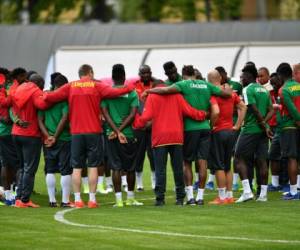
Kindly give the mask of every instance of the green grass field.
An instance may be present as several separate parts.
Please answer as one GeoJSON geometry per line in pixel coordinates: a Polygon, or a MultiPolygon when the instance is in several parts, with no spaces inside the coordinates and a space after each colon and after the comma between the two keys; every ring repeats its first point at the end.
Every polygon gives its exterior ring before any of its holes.
{"type": "MultiPolygon", "coordinates": [[[[67,210],[60,218],[73,225],[64,224],[54,219],[55,214],[64,209],[56,208],[49,208],[43,172],[42,163],[36,178],[35,190],[41,194],[32,196],[32,200],[41,205],[40,209],[21,209],[10,207],[0,207],[1,220],[0,225],[1,234],[0,241],[0,249],[300,249],[300,201],[285,202],[280,200],[280,193],[269,193],[269,203],[258,203],[254,201],[238,205],[228,205],[220,206],[206,205],[202,207],[179,207],[174,205],[175,199],[173,189],[173,179],[169,166],[168,181],[167,203],[165,207],[153,207],[153,193],[150,188],[149,166],[145,166],[144,182],[146,191],[136,195],[138,199],[142,199],[145,205],[141,207],[135,207],[113,208],[114,194],[98,195],[98,200],[101,204],[98,209],[79,209],[67,210]]],[[[205,201],[210,201],[216,196],[216,192],[206,191],[205,201]]],[[[86,195],[83,200],[88,200],[86,195]]],[[[236,198],[240,195],[235,193],[236,198]]]]}

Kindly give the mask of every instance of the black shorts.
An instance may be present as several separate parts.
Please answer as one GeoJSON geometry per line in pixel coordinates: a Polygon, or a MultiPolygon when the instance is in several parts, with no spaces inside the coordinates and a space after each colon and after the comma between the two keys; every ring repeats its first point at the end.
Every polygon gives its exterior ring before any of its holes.
{"type": "Polygon", "coordinates": [[[300,155],[299,150],[300,144],[299,140],[300,134],[298,129],[285,129],[281,131],[280,141],[281,147],[281,157],[286,158],[292,158],[299,159],[300,155]]]}
{"type": "Polygon", "coordinates": [[[197,160],[207,160],[209,156],[210,148],[211,134],[210,130],[196,130],[194,131],[185,131],[184,134],[184,140],[183,153],[184,161],[191,162],[197,160]]]}
{"type": "Polygon", "coordinates": [[[5,136],[0,136],[0,147],[1,163],[3,167],[7,167],[17,169],[21,168],[20,167],[20,162],[18,159],[16,148],[11,135],[7,135],[5,136]]]}
{"type": "Polygon", "coordinates": [[[280,161],[281,159],[281,147],[280,138],[280,134],[276,133],[275,134],[271,142],[271,145],[269,151],[269,160],[274,161],[280,161]]]}
{"type": "Polygon", "coordinates": [[[128,143],[124,144],[121,144],[118,139],[110,140],[108,140],[108,166],[113,170],[135,171],[135,166],[134,162],[136,157],[137,149],[137,142],[136,138],[127,138],[128,143]]]}
{"type": "Polygon", "coordinates": [[[239,136],[236,146],[235,153],[235,157],[239,158],[241,157],[245,159],[246,160],[253,161],[253,159],[267,159],[268,155],[268,147],[269,141],[267,136],[263,133],[247,134],[242,134],[242,132],[239,136]]]}
{"type": "Polygon", "coordinates": [[[232,150],[232,156],[234,156],[236,146],[238,138],[240,134],[240,130],[238,131],[234,131],[234,146],[232,150]]]}
{"type": "Polygon", "coordinates": [[[45,172],[46,174],[55,173],[59,173],[63,176],[72,174],[72,168],[70,163],[71,147],[71,142],[69,141],[63,141],[59,140],[53,146],[49,148],[45,147],[43,149],[44,153],[45,165],[45,172]]]}
{"type": "Polygon", "coordinates": [[[234,147],[236,139],[236,132],[231,130],[224,130],[213,133],[212,132],[211,141],[211,145],[210,156],[209,165],[210,169],[215,170],[213,171],[220,170],[229,171],[231,168],[231,163],[232,151],[234,147]]]}
{"type": "Polygon", "coordinates": [[[103,145],[103,134],[78,134],[76,135],[72,135],[71,142],[71,165],[73,168],[98,167],[102,165],[104,152],[103,145]]]}

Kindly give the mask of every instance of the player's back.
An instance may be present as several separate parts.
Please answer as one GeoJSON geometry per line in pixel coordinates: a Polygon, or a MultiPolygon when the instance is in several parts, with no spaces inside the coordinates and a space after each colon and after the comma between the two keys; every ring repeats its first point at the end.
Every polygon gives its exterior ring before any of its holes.
{"type": "Polygon", "coordinates": [[[183,118],[182,103],[183,97],[179,94],[166,95],[162,96],[161,95],[151,94],[148,98],[147,102],[150,101],[152,106],[153,114],[154,112],[152,123],[152,131],[159,132],[160,135],[159,138],[154,138],[160,140],[153,142],[154,145],[158,145],[165,144],[160,142],[167,142],[172,143],[181,142],[183,138],[183,118]]]}
{"type": "MultiPolygon", "coordinates": [[[[137,108],[139,104],[138,97],[136,91],[133,91],[129,93],[116,98],[103,100],[101,103],[101,107],[107,108],[110,116],[113,121],[117,127],[120,127],[123,121],[128,117],[130,113],[132,108],[137,108]]],[[[133,131],[132,133],[131,125],[125,128],[122,132],[127,136],[132,136],[133,131]]]]}
{"type": "Polygon", "coordinates": [[[100,113],[100,103],[101,97],[99,92],[96,87],[97,82],[87,79],[83,79],[76,81],[70,83],[69,104],[70,114],[70,118],[71,130],[72,134],[77,134],[100,133],[101,131],[101,126],[99,117],[100,113]]]}
{"type": "Polygon", "coordinates": [[[235,92],[233,92],[231,98],[214,97],[217,101],[219,108],[220,112],[219,117],[213,129],[214,132],[225,129],[232,129],[233,125],[233,118],[235,105],[239,103],[240,102],[240,98],[238,96],[235,92]]]}
{"type": "MultiPolygon", "coordinates": [[[[255,104],[260,113],[264,118],[268,112],[269,107],[272,103],[269,92],[262,86],[260,84],[256,83],[252,83],[243,89],[243,95],[245,102],[246,105],[255,104]]],[[[256,117],[253,112],[252,109],[248,109],[246,115],[242,129],[243,134],[244,133],[257,133],[262,132],[262,129],[258,123],[256,117]]]]}

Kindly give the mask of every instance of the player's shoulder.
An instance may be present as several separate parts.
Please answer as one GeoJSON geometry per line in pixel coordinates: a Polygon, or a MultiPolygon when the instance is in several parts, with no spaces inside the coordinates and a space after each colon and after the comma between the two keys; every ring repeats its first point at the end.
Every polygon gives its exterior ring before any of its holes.
{"type": "Polygon", "coordinates": [[[129,91],[128,96],[130,98],[138,98],[138,94],[136,90],[134,90],[130,92],[129,91]]]}
{"type": "Polygon", "coordinates": [[[241,83],[237,81],[230,79],[228,81],[229,84],[236,85],[240,85],[242,87],[241,83]]]}

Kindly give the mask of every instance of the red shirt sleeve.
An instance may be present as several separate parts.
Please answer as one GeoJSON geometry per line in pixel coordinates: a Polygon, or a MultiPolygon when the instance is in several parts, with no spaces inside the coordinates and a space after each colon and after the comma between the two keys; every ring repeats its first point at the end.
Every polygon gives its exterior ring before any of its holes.
{"type": "Polygon", "coordinates": [[[152,99],[153,95],[149,95],[149,96],[146,101],[144,110],[141,116],[137,112],[133,125],[133,127],[136,129],[144,128],[146,125],[148,121],[152,120],[153,116],[153,107],[152,103],[153,103],[152,99]]]}
{"type": "Polygon", "coordinates": [[[42,110],[46,109],[50,106],[49,103],[46,102],[43,97],[43,92],[41,91],[36,91],[33,95],[32,97],[33,99],[34,106],[38,109],[42,110]]]}
{"type": "Polygon", "coordinates": [[[102,83],[98,83],[97,82],[96,87],[100,94],[102,98],[114,98],[128,93],[135,89],[135,85],[133,84],[124,85],[124,87],[120,88],[114,88],[108,85],[102,83]]]}
{"type": "Polygon", "coordinates": [[[182,112],[184,116],[188,116],[193,119],[196,120],[201,121],[206,119],[206,112],[201,110],[198,110],[194,108],[188,103],[186,101],[182,96],[183,95],[178,95],[178,100],[180,103],[182,108],[182,112]]]}
{"type": "Polygon", "coordinates": [[[219,104],[218,103],[217,98],[215,96],[211,96],[210,100],[210,104],[213,105],[219,104]]]}
{"type": "Polygon", "coordinates": [[[1,88],[0,93],[0,106],[6,108],[10,107],[12,103],[11,100],[11,96],[6,96],[6,90],[3,88],[1,88]]]}
{"type": "Polygon", "coordinates": [[[236,105],[240,103],[241,101],[240,97],[234,92],[232,93],[232,97],[234,101],[234,105],[236,105]]]}
{"type": "Polygon", "coordinates": [[[45,101],[49,102],[54,103],[60,102],[68,99],[69,95],[70,88],[70,84],[66,84],[54,91],[48,92],[44,92],[43,96],[45,101]]]}

